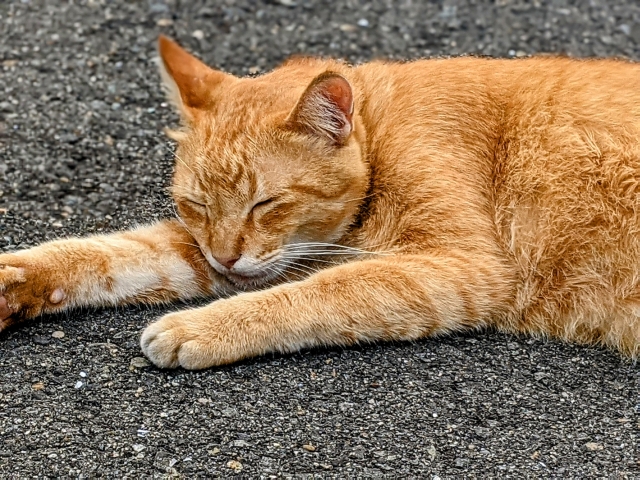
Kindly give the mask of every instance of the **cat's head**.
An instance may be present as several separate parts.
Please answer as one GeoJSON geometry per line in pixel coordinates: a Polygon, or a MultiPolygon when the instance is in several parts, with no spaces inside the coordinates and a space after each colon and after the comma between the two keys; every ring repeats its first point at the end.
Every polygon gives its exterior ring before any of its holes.
{"type": "Polygon", "coordinates": [[[333,243],[343,236],[354,219],[368,185],[368,169],[362,157],[362,133],[354,112],[354,98],[350,83],[336,70],[348,68],[333,61],[301,60],[289,62],[270,73],[256,78],[239,78],[210,68],[164,36],[159,41],[161,72],[171,100],[180,112],[183,124],[181,129],[169,134],[178,143],[172,191],[179,215],[213,268],[238,285],[259,285],[277,277],[288,267],[295,272],[297,260],[309,257],[311,250],[321,248],[310,244],[333,243]]]}

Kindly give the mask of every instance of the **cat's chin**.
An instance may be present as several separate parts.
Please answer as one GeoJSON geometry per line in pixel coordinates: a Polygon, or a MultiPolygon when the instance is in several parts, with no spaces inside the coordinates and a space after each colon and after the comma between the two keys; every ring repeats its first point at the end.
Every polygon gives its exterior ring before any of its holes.
{"type": "Polygon", "coordinates": [[[250,276],[241,275],[229,272],[225,274],[225,275],[228,280],[234,284],[240,287],[248,288],[255,287],[259,287],[264,285],[268,283],[274,276],[267,273],[250,276]]]}

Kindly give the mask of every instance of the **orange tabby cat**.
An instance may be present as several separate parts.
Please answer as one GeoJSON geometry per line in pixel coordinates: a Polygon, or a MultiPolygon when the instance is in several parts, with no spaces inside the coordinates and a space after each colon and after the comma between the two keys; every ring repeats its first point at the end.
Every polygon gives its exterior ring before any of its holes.
{"type": "Polygon", "coordinates": [[[607,345],[635,358],[640,350],[640,65],[624,61],[547,58],[512,60],[464,58],[395,63],[375,62],[353,67],[332,60],[294,59],[265,76],[241,79],[209,68],[163,36],[159,43],[163,77],[183,120],[183,127],[169,135],[178,142],[173,192],[180,218],[119,234],[51,242],[28,250],[0,256],[0,328],[45,313],[79,306],[158,302],[244,292],[199,308],[169,314],[144,329],[141,342],[144,353],[158,366],[199,369],[273,351],[287,352],[320,345],[343,345],[380,340],[407,340],[465,329],[492,326],[505,331],[549,335],[573,341],[607,345]]]}

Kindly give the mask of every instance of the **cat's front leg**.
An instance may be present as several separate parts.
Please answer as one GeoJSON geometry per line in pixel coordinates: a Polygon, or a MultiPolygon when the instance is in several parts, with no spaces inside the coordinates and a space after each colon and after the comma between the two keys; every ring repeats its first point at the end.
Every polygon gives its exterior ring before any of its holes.
{"type": "Polygon", "coordinates": [[[360,261],[324,270],[304,281],[214,302],[206,307],[168,314],[143,332],[141,343],[144,353],[158,366],[168,368],[180,366],[189,369],[198,369],[232,362],[273,351],[290,352],[309,347],[329,345],[344,345],[381,340],[410,340],[433,334],[479,326],[506,311],[513,296],[513,282],[507,266],[486,253],[481,261],[476,260],[478,253],[453,252],[448,255],[411,255],[360,261]]]}
{"type": "Polygon", "coordinates": [[[0,331],[10,325],[43,314],[80,306],[105,306],[132,303],[156,303],[213,294],[225,281],[210,268],[193,239],[178,221],[165,221],[151,226],[121,233],[77,239],[69,239],[54,241],[26,250],[0,255],[0,331]]]}

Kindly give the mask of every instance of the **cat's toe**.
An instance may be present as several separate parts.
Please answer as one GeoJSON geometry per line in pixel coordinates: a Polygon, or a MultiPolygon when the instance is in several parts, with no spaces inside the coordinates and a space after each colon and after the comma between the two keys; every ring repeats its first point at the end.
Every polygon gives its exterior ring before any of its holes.
{"type": "Polygon", "coordinates": [[[15,323],[15,319],[10,317],[14,312],[9,308],[7,299],[3,296],[0,296],[0,332],[7,328],[15,323]]]}
{"type": "Polygon", "coordinates": [[[160,368],[175,368],[180,367],[190,370],[195,370],[207,368],[216,364],[214,351],[214,343],[208,339],[206,333],[202,335],[204,329],[193,319],[193,311],[188,313],[180,312],[166,315],[156,322],[150,325],[143,331],[141,339],[141,348],[150,361],[160,368]]]}
{"type": "Polygon", "coordinates": [[[219,364],[211,359],[216,357],[209,350],[211,346],[196,339],[192,339],[183,343],[177,353],[178,357],[178,362],[181,367],[188,370],[199,370],[208,368],[219,364]]]}
{"type": "Polygon", "coordinates": [[[4,296],[0,296],[0,322],[4,321],[6,319],[11,315],[12,311],[9,309],[7,300],[4,296]]]}
{"type": "Polygon", "coordinates": [[[175,368],[179,366],[178,357],[178,352],[183,342],[181,333],[179,328],[175,328],[175,326],[165,317],[160,320],[150,325],[143,331],[141,339],[141,347],[143,352],[150,361],[160,368],[175,368]]]}

